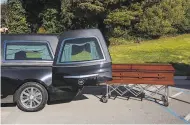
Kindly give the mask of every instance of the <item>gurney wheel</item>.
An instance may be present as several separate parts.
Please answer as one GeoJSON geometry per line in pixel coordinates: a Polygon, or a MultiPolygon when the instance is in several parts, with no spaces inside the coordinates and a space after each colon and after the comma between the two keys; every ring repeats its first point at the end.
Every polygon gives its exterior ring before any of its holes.
{"type": "Polygon", "coordinates": [[[106,96],[104,94],[101,98],[101,102],[106,103],[107,103],[108,100],[106,96]]]}
{"type": "Polygon", "coordinates": [[[168,107],[169,105],[168,101],[165,101],[164,104],[164,106],[168,107]]]}
{"type": "Polygon", "coordinates": [[[111,97],[109,94],[108,96],[109,100],[111,97]]]}
{"type": "Polygon", "coordinates": [[[162,96],[163,105],[167,107],[168,105],[169,107],[169,103],[165,96],[162,96]]]}

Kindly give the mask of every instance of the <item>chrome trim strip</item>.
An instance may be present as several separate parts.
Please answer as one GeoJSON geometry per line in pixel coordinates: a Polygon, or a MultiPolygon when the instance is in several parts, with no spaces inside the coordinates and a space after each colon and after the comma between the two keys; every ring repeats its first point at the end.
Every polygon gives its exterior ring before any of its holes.
{"type": "Polygon", "coordinates": [[[82,64],[73,65],[69,64],[63,65],[55,65],[52,67],[75,67],[88,66],[101,65],[109,63],[112,63],[110,62],[103,62],[99,61],[101,62],[95,62],[83,64],[81,63],[82,64]],[[101,63],[101,64],[100,65],[100,63],[101,63]]]}
{"type": "Polygon", "coordinates": [[[73,64],[71,65],[78,64],[83,64],[97,62],[102,62],[106,60],[104,59],[99,59],[101,60],[96,60],[86,61],[74,62],[70,62],[58,63],[60,65],[66,65],[71,64],[69,65],[73,64]]]}
{"type": "Polygon", "coordinates": [[[73,76],[64,76],[64,78],[84,78],[91,77],[98,76],[98,74],[91,74],[89,75],[85,75],[73,76]]]}

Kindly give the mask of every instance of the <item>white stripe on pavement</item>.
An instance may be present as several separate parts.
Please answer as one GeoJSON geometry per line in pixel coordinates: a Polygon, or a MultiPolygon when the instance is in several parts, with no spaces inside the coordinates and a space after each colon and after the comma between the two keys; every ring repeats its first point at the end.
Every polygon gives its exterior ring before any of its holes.
{"type": "MultiPolygon", "coordinates": [[[[178,96],[182,94],[184,92],[179,92],[175,94],[176,95],[170,96],[173,98],[178,96]]],[[[169,99],[171,99],[170,97],[169,99]]]]}
{"type": "MultiPolygon", "coordinates": [[[[170,97],[169,97],[168,101],[175,97],[176,97],[182,94],[184,92],[179,92],[175,94],[170,97]]],[[[163,103],[163,101],[159,101],[159,103],[163,103]]]]}
{"type": "Polygon", "coordinates": [[[188,121],[190,120],[190,112],[184,119],[188,121]]]}

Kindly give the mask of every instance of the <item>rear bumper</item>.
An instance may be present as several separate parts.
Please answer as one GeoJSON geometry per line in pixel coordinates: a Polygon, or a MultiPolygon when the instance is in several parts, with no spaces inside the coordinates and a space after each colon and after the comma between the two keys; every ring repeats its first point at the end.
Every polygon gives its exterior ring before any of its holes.
{"type": "Polygon", "coordinates": [[[51,86],[48,91],[49,99],[48,98],[48,103],[55,101],[63,100],[61,101],[68,100],[73,100],[76,96],[78,92],[78,89],[73,89],[72,91],[72,87],[69,86],[59,87],[60,88],[51,86]]]}

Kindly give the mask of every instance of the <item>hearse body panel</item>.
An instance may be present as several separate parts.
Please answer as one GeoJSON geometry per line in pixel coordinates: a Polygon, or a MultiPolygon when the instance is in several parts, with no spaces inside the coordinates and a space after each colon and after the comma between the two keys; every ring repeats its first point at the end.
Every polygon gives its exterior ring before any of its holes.
{"type": "MultiPolygon", "coordinates": [[[[41,84],[47,89],[49,93],[52,93],[51,84],[52,86],[52,68],[54,56],[58,41],[58,37],[55,35],[49,35],[19,34],[10,34],[3,35],[5,34],[2,35],[1,44],[1,93],[3,97],[5,97],[9,95],[13,95],[20,86],[29,81],[37,82],[41,84]],[[18,59],[14,59],[10,56],[6,60],[6,53],[10,53],[11,54],[15,53],[16,49],[20,49],[18,48],[20,47],[14,48],[14,46],[19,45],[30,45],[28,46],[38,45],[38,43],[47,45],[47,48],[49,48],[49,54],[52,57],[46,60],[36,58],[28,59],[22,59],[22,54],[18,55],[18,59]],[[10,52],[9,52],[5,49],[9,49],[10,52]]],[[[28,51],[30,51],[29,48],[28,51]]]]}
{"type": "Polygon", "coordinates": [[[100,31],[95,29],[90,29],[92,30],[80,30],[70,31],[66,32],[61,35],[60,35],[58,44],[53,65],[53,86],[59,87],[64,85],[64,83],[67,87],[68,85],[77,87],[83,86],[94,85],[111,80],[112,76],[111,65],[111,59],[107,48],[106,43],[100,31]],[[85,56],[78,56],[78,55],[83,53],[87,53],[86,54],[85,56]],[[89,56],[89,58],[85,57],[89,56]]]}
{"type": "Polygon", "coordinates": [[[1,91],[4,96],[11,95],[13,95],[18,88],[23,84],[29,81],[32,81],[37,82],[41,84],[48,89],[49,92],[50,88],[50,87],[52,83],[52,66],[26,66],[22,65],[24,66],[2,66],[1,69],[1,85],[2,89],[1,91]]]}
{"type": "Polygon", "coordinates": [[[1,44],[1,84],[2,88],[1,94],[4,96],[10,95],[14,95],[17,90],[24,84],[32,81],[43,85],[47,89],[49,96],[49,101],[53,100],[62,99],[60,96],[74,97],[77,93],[79,88],[89,85],[97,85],[100,83],[111,80],[112,76],[111,65],[111,59],[104,39],[100,31],[95,29],[88,30],[81,30],[69,31],[64,33],[60,35],[50,35],[28,34],[2,35],[1,44]],[[74,55],[82,54],[79,58],[74,55]],[[41,52],[42,57],[39,56],[38,52],[41,52]],[[24,50],[24,52],[20,52],[20,50],[24,50]],[[88,54],[88,59],[85,58],[88,54]]]}

